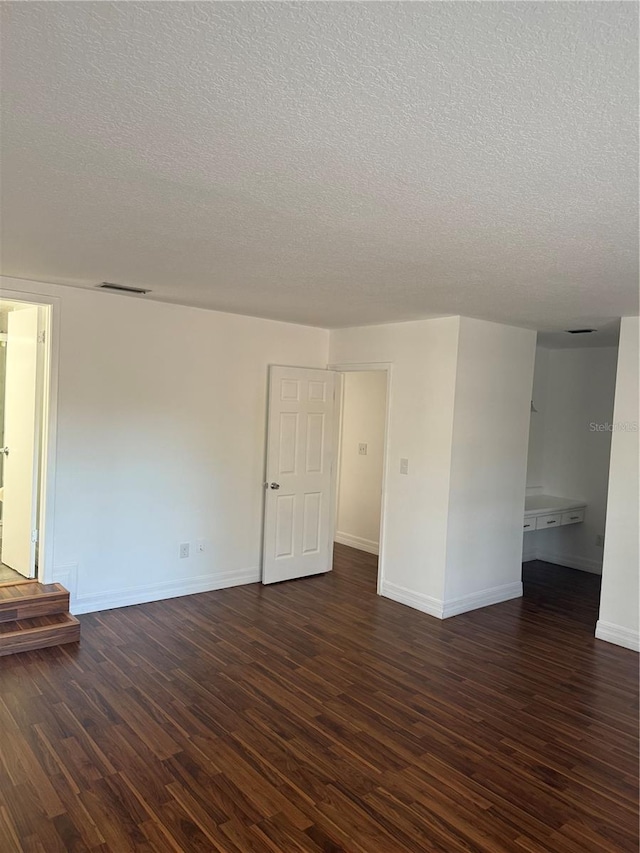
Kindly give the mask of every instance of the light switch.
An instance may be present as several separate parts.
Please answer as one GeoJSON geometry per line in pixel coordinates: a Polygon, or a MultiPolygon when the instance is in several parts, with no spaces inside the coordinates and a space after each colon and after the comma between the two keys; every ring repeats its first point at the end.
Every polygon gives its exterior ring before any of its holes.
{"type": "Polygon", "coordinates": [[[359,443],[358,448],[359,446],[359,455],[367,455],[367,444],[365,443],[359,443]]]}
{"type": "Polygon", "coordinates": [[[401,458],[400,461],[400,473],[403,474],[407,475],[408,473],[408,468],[409,462],[407,458],[401,458]]]}

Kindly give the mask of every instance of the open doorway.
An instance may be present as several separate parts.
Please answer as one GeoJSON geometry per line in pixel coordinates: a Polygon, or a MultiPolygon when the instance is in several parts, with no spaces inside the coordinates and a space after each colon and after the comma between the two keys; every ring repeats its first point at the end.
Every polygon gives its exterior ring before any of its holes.
{"type": "Polygon", "coordinates": [[[388,417],[389,370],[387,365],[373,366],[340,366],[334,367],[340,374],[338,468],[336,488],[335,541],[337,545],[335,559],[340,560],[342,546],[358,550],[359,556],[349,552],[352,566],[354,555],[359,569],[375,578],[377,589],[381,582],[380,560],[383,531],[383,504],[384,500],[387,423],[388,417]]]}
{"type": "Polygon", "coordinates": [[[617,335],[600,342],[569,346],[561,336],[537,347],[532,398],[523,541],[523,576],[524,596],[534,603],[540,613],[561,611],[567,620],[581,623],[586,633],[593,636],[598,614],[603,555],[617,358],[617,335]]]}
{"type": "Polygon", "coordinates": [[[44,512],[42,506],[44,449],[46,434],[47,397],[49,384],[48,338],[50,325],[50,306],[3,299],[0,303],[0,584],[20,583],[37,577],[44,512]]]}

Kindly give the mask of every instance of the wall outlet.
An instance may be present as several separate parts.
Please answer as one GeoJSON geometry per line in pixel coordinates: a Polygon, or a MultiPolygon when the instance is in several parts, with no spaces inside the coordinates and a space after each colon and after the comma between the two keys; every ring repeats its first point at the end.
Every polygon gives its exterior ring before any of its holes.
{"type": "Polygon", "coordinates": [[[190,548],[189,543],[181,543],[179,549],[179,554],[180,558],[188,558],[190,553],[190,548]]]}
{"type": "Polygon", "coordinates": [[[604,545],[604,535],[600,534],[597,534],[595,538],[595,543],[597,547],[603,547],[604,545]]]}
{"type": "Polygon", "coordinates": [[[401,458],[400,461],[400,473],[405,475],[409,474],[408,473],[409,460],[406,458],[401,458]]]}
{"type": "Polygon", "coordinates": [[[206,540],[204,539],[198,539],[196,545],[196,552],[199,553],[204,553],[206,550],[206,540]]]}
{"type": "Polygon", "coordinates": [[[358,448],[359,455],[367,455],[367,444],[365,443],[359,443],[358,448]]]}

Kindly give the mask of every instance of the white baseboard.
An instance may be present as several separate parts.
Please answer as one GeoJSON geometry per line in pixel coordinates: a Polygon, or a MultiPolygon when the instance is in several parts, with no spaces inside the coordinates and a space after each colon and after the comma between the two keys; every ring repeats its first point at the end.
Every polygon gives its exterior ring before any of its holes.
{"type": "Polygon", "coordinates": [[[577,555],[569,555],[560,553],[545,551],[537,549],[535,559],[595,574],[602,575],[602,561],[595,560],[577,555]]]}
{"type": "Polygon", "coordinates": [[[257,567],[243,570],[198,576],[181,580],[169,581],[156,584],[125,589],[76,595],[71,601],[71,612],[75,615],[156,601],[240,585],[260,582],[260,571],[257,567]]]}
{"type": "Polygon", "coordinates": [[[377,542],[342,532],[336,531],[334,538],[335,542],[360,550],[373,554],[378,555],[379,551],[379,544],[377,542]]]}
{"type": "Polygon", "coordinates": [[[445,601],[423,594],[383,580],[381,587],[381,595],[440,619],[444,619],[483,607],[491,605],[522,596],[522,583],[518,582],[488,589],[469,595],[445,601]]]}
{"type": "Polygon", "coordinates": [[[443,602],[443,618],[449,618],[470,611],[523,596],[523,586],[521,581],[482,590],[465,596],[447,600],[443,602]]]}
{"type": "Polygon", "coordinates": [[[380,589],[380,594],[383,596],[405,605],[426,613],[437,618],[442,619],[442,601],[427,595],[413,591],[396,584],[383,580],[380,589]]]}
{"type": "Polygon", "coordinates": [[[596,625],[595,636],[598,639],[630,649],[634,651],[640,651],[640,633],[612,623],[604,622],[600,619],[596,625]]]}

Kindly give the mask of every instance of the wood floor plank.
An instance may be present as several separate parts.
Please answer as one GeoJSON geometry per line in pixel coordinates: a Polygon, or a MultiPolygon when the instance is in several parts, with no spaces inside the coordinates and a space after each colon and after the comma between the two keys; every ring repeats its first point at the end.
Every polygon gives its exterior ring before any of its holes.
{"type": "MultiPolygon", "coordinates": [[[[523,598],[440,621],[376,595],[376,557],[337,545],[333,573],[265,588],[259,584],[82,616],[82,643],[0,658],[0,849],[5,853],[72,851],[158,853],[412,853],[638,853],[638,655],[593,639],[599,596],[599,577],[543,563],[525,564],[523,598]]],[[[0,595],[9,613],[17,593],[7,589],[0,595]]]]}

